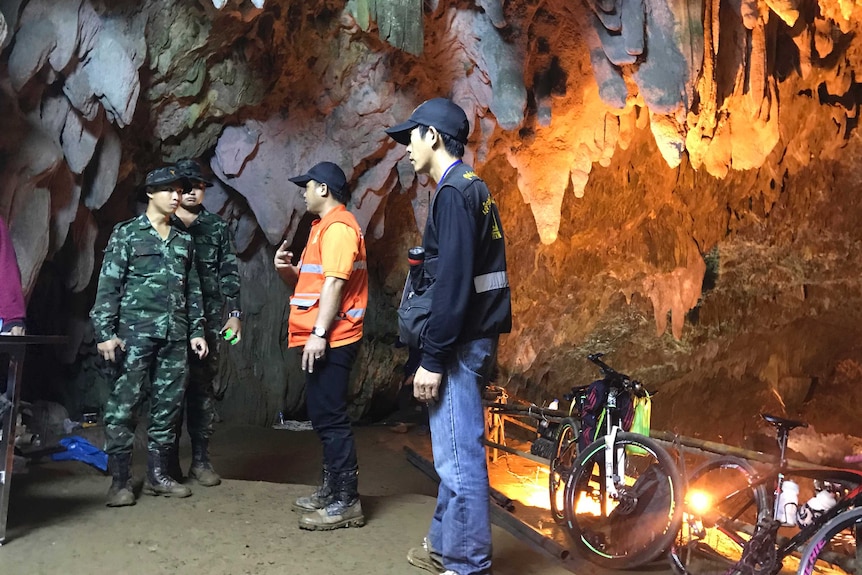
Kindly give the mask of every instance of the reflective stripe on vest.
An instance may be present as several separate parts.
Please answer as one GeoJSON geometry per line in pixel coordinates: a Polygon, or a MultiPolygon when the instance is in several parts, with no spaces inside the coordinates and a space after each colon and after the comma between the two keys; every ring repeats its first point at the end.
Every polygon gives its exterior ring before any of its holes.
{"type": "Polygon", "coordinates": [[[326,280],[321,251],[320,239],[330,225],[337,223],[348,225],[358,236],[358,251],[352,264],[349,277],[345,280],[338,309],[330,328],[328,339],[332,343],[349,340],[354,341],[361,336],[363,319],[368,305],[366,250],[364,238],[356,220],[343,206],[329,213],[321,220],[313,224],[309,236],[309,241],[299,261],[300,273],[295,290],[290,299],[291,310],[288,322],[288,345],[292,347],[303,345],[315,324],[320,307],[320,300],[326,280]]]}
{"type": "Polygon", "coordinates": [[[354,309],[347,310],[344,315],[351,318],[356,319],[363,317],[366,309],[359,308],[354,309]]]}
{"type": "Polygon", "coordinates": [[[323,274],[323,266],[318,264],[308,264],[302,263],[300,270],[301,272],[310,273],[323,274]]]}
{"type": "Polygon", "coordinates": [[[493,290],[505,288],[509,286],[507,274],[505,271],[497,271],[474,277],[474,286],[476,293],[481,293],[493,290]]]}
{"type": "Polygon", "coordinates": [[[305,308],[309,308],[319,301],[320,293],[295,293],[290,299],[290,305],[305,308]]]}

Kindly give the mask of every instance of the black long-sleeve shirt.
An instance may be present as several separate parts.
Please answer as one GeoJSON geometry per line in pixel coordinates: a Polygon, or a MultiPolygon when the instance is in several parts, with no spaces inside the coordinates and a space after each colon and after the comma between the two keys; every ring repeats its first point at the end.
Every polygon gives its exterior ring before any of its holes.
{"type": "Polygon", "coordinates": [[[504,238],[496,205],[483,181],[464,163],[454,166],[444,175],[435,194],[423,241],[426,255],[426,265],[435,279],[434,291],[428,327],[423,346],[422,367],[431,372],[442,373],[453,347],[457,343],[507,332],[511,330],[511,303],[506,270],[504,238]]]}

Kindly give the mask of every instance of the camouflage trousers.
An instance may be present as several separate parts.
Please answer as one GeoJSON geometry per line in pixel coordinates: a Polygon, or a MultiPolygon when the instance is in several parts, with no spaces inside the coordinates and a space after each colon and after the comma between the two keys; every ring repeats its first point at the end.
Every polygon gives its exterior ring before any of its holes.
{"type": "Polygon", "coordinates": [[[132,451],[134,441],[136,414],[146,398],[150,399],[149,421],[147,433],[149,450],[174,446],[176,427],[180,419],[188,362],[188,340],[174,341],[135,336],[125,338],[126,350],[122,357],[119,373],[105,407],[106,442],[105,451],[109,454],[127,453],[132,451]]]}
{"type": "MultiPolygon", "coordinates": [[[[208,337],[209,353],[207,357],[201,360],[194,355],[190,356],[189,367],[189,382],[186,390],[185,399],[186,424],[188,432],[193,441],[197,439],[209,439],[212,435],[215,416],[215,402],[214,383],[218,375],[218,345],[214,338],[208,337]]],[[[178,437],[181,432],[182,421],[178,425],[178,437]]]]}

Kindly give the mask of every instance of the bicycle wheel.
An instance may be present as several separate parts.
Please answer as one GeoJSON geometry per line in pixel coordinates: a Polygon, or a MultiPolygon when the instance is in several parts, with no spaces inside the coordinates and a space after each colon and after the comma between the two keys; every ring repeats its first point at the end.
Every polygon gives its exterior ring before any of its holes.
{"type": "Polygon", "coordinates": [[[858,508],[844,511],[824,524],[811,539],[804,549],[797,574],[802,575],[810,575],[816,573],[857,574],[862,573],[862,551],[858,545],[862,536],[862,508],[858,508]]]}
{"type": "Polygon", "coordinates": [[[556,434],[554,451],[550,462],[549,485],[550,504],[552,516],[557,523],[565,523],[564,504],[563,498],[567,479],[571,472],[572,465],[577,455],[577,439],[579,431],[578,423],[574,419],[566,418],[561,423],[556,434]]]}
{"type": "Polygon", "coordinates": [[[681,528],[669,552],[670,563],[675,572],[682,575],[689,574],[724,573],[741,558],[742,547],[753,532],[759,520],[771,518],[772,512],[769,494],[764,484],[754,485],[758,474],[747,461],[732,456],[723,456],[709,461],[695,470],[686,485],[685,512],[681,528]]]}
{"type": "Polygon", "coordinates": [[[577,550],[588,560],[602,567],[625,569],[637,567],[653,560],[667,550],[680,527],[683,501],[682,480],[675,464],[669,454],[650,438],[636,434],[620,432],[616,434],[613,448],[612,481],[606,481],[605,457],[607,452],[604,437],[590,445],[575,458],[564,496],[567,530],[577,550]]]}

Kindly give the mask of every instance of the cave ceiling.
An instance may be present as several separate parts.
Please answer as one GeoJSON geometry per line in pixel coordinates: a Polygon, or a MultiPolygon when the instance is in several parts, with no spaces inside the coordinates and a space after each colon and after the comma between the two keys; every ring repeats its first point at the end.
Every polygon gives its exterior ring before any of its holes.
{"type": "MultiPolygon", "coordinates": [[[[150,0],[145,2],[94,0],[0,0],[0,130],[0,214],[10,220],[26,290],[32,292],[44,262],[58,262],[64,288],[76,294],[91,289],[105,230],[133,209],[132,190],[151,166],[183,157],[200,158],[217,178],[206,205],[231,221],[249,275],[261,269],[259,251],[301,231],[305,206],[286,179],[324,158],[340,163],[353,187],[353,211],[379,253],[403,249],[404,235],[415,240],[427,213],[429,182],[414,175],[403,150],[383,133],[428,97],[450,96],[466,110],[472,128],[467,158],[497,192],[507,226],[515,299],[515,333],[504,344],[504,369],[540,385],[562,350],[578,350],[609,341],[610,324],[627,321],[650,333],[664,353],[684,353],[690,367],[698,356],[687,340],[706,328],[691,327],[691,313],[704,304],[704,280],[712,273],[710,255],[723,245],[727,278],[753,260],[775,262],[770,250],[802,237],[811,213],[827,214],[835,195],[817,196],[816,182],[853,181],[851,163],[857,156],[859,91],[854,68],[860,64],[859,5],[852,0],[547,0],[543,1],[291,0],[150,0]],[[807,201],[786,199],[795,186],[807,201]],[[405,198],[407,209],[397,212],[395,196],[405,198]]],[[[398,255],[386,256],[379,284],[389,299],[403,274],[398,255]]],[[[823,249],[836,258],[857,241],[847,221],[832,228],[846,247],[823,249]]],[[[785,361],[773,360],[772,385],[794,369],[785,361]]],[[[684,382],[682,363],[659,372],[684,382]]],[[[810,244],[820,246],[823,227],[812,227],[810,244]]],[[[725,352],[743,340],[722,343],[725,352]]]]}

